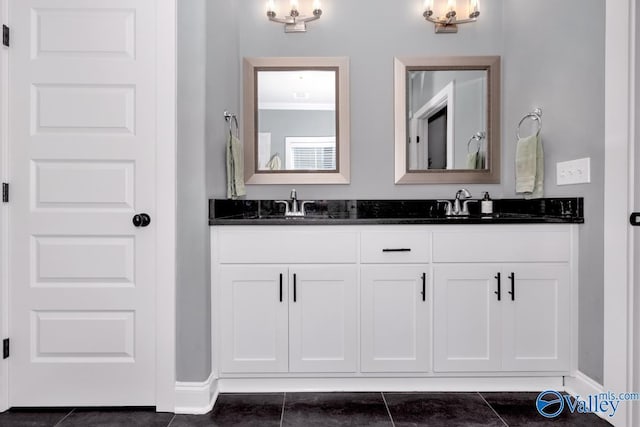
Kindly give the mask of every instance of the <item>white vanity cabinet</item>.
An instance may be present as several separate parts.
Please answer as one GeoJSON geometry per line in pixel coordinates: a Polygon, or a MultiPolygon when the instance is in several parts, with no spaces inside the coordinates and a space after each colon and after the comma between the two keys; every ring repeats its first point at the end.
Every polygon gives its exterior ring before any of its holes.
{"type": "Polygon", "coordinates": [[[464,377],[475,387],[499,389],[497,378],[514,385],[519,377],[525,389],[535,376],[540,386],[555,385],[576,369],[577,339],[577,225],[570,224],[316,225],[214,226],[211,232],[212,265],[213,361],[216,374],[228,391],[247,391],[262,383],[263,390],[304,388],[311,377],[322,390],[377,390],[384,387],[397,390],[465,389],[464,377]]]}
{"type": "Polygon", "coordinates": [[[360,239],[361,257],[360,278],[361,292],[361,372],[425,372],[429,369],[431,300],[429,286],[430,234],[423,228],[411,230],[403,229],[392,229],[377,231],[368,230],[362,232],[360,239]]]}
{"type": "Polygon", "coordinates": [[[571,252],[571,240],[568,231],[530,230],[523,229],[510,232],[434,233],[434,246],[442,250],[436,254],[434,249],[434,371],[439,372],[559,372],[568,371],[571,366],[571,252]]]}
{"type": "Polygon", "coordinates": [[[218,244],[212,246],[214,258],[223,261],[212,273],[219,285],[214,287],[214,309],[219,308],[219,364],[221,374],[240,373],[309,373],[356,372],[357,366],[357,257],[356,234],[327,231],[316,233],[297,230],[286,233],[272,229],[266,230],[254,226],[252,231],[231,229],[212,233],[218,244]],[[336,249],[326,249],[336,244],[336,249]]]}

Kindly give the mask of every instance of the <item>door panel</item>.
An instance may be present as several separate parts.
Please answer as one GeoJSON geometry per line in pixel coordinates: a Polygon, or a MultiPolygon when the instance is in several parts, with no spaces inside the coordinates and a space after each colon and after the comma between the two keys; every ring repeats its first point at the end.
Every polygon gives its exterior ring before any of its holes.
{"type": "Polygon", "coordinates": [[[290,335],[290,372],[356,372],[357,338],[356,324],[357,320],[357,266],[327,266],[317,267],[297,266],[290,269],[289,285],[290,335]]]}
{"type": "Polygon", "coordinates": [[[429,317],[429,294],[427,284],[427,266],[362,266],[361,271],[361,344],[361,371],[366,372],[419,372],[428,370],[430,333],[429,317]],[[426,297],[421,296],[424,290],[426,297]]]}
{"type": "Polygon", "coordinates": [[[503,366],[503,370],[522,371],[568,371],[570,367],[571,328],[570,323],[570,291],[569,266],[565,264],[517,264],[506,265],[503,273],[507,279],[505,284],[507,292],[511,292],[511,282],[510,275],[514,274],[513,296],[508,293],[502,304],[503,312],[503,366]]]}
{"type": "Polygon", "coordinates": [[[222,336],[221,349],[221,369],[223,373],[250,372],[288,372],[288,320],[287,297],[287,269],[276,266],[261,267],[241,266],[223,266],[221,270],[220,284],[221,288],[221,324],[220,329],[222,336]]]}
{"type": "Polygon", "coordinates": [[[500,309],[496,295],[497,283],[494,277],[500,270],[500,265],[483,264],[475,265],[471,264],[457,265],[435,265],[434,274],[434,370],[439,372],[456,371],[491,371],[500,369],[500,309]]]}
{"type": "Polygon", "coordinates": [[[9,64],[9,109],[12,115],[9,130],[12,195],[9,214],[10,227],[11,299],[10,327],[12,340],[10,404],[14,406],[155,405],[155,250],[156,232],[153,219],[149,228],[135,228],[130,221],[136,212],[148,212],[153,218],[155,209],[156,97],[155,25],[156,5],[153,0],[115,0],[107,2],[89,2],[78,0],[22,0],[10,2],[10,20],[13,33],[9,64]]]}

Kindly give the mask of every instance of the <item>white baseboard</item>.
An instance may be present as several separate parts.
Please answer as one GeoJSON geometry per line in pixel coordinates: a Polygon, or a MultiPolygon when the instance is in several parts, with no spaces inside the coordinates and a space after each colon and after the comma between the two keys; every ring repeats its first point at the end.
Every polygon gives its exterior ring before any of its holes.
{"type": "Polygon", "coordinates": [[[227,378],[219,379],[218,390],[224,393],[255,393],[278,392],[334,392],[338,391],[359,392],[402,392],[425,391],[451,392],[500,391],[540,391],[548,389],[563,389],[563,377],[477,377],[413,378],[227,378]]]}
{"type": "Polygon", "coordinates": [[[212,410],[219,393],[218,386],[218,380],[211,374],[208,379],[203,382],[176,382],[175,391],[175,407],[174,412],[177,414],[205,414],[212,410]]]}
{"type": "Polygon", "coordinates": [[[230,378],[216,379],[212,374],[205,382],[176,382],[176,397],[175,414],[205,414],[211,411],[220,392],[235,393],[288,392],[375,391],[399,392],[422,391],[458,392],[469,391],[538,391],[550,389],[563,390],[573,395],[584,396],[603,392],[603,386],[579,371],[574,377],[564,377],[564,387],[562,377],[484,377],[412,378],[230,378]]]}
{"type": "MultiPolygon", "coordinates": [[[[604,387],[583,373],[578,371],[575,376],[571,376],[565,377],[565,389],[564,391],[575,397],[578,396],[584,396],[604,393],[604,387]]],[[[603,413],[596,412],[596,415],[610,422],[610,418],[603,413]]]]}
{"type": "Polygon", "coordinates": [[[602,393],[604,390],[603,386],[592,379],[583,373],[578,371],[574,377],[569,376],[565,377],[565,391],[573,396],[578,395],[582,396],[602,393]]]}

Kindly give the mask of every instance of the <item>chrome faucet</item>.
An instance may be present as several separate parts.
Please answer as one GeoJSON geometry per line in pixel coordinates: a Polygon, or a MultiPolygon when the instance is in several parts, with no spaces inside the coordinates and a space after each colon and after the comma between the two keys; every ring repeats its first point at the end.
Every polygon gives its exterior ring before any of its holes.
{"type": "Polygon", "coordinates": [[[315,203],[314,201],[305,201],[299,202],[297,197],[297,193],[295,189],[292,189],[290,195],[290,201],[282,200],[277,200],[274,202],[286,205],[285,206],[285,217],[304,217],[306,214],[305,209],[305,205],[315,203]]]}
{"type": "Polygon", "coordinates": [[[469,199],[472,197],[470,193],[466,188],[462,188],[456,192],[456,195],[453,203],[449,200],[438,200],[439,203],[446,203],[445,212],[445,216],[469,216],[468,204],[476,201],[474,200],[464,200],[461,205],[461,199],[469,199]]]}

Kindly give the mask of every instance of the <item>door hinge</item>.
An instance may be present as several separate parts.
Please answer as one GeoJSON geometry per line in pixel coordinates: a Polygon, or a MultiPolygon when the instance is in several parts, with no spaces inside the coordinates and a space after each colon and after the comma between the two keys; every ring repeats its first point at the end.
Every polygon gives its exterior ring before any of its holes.
{"type": "Polygon", "coordinates": [[[2,183],[2,202],[6,203],[9,202],[9,184],[7,183],[2,183]]]}
{"type": "Polygon", "coordinates": [[[3,338],[3,359],[7,359],[10,355],[10,340],[9,338],[5,338],[4,340],[3,338]]]}
{"type": "Polygon", "coordinates": [[[3,45],[7,47],[11,46],[10,45],[10,29],[7,25],[3,25],[2,27],[3,33],[2,37],[3,39],[3,45]]]}

